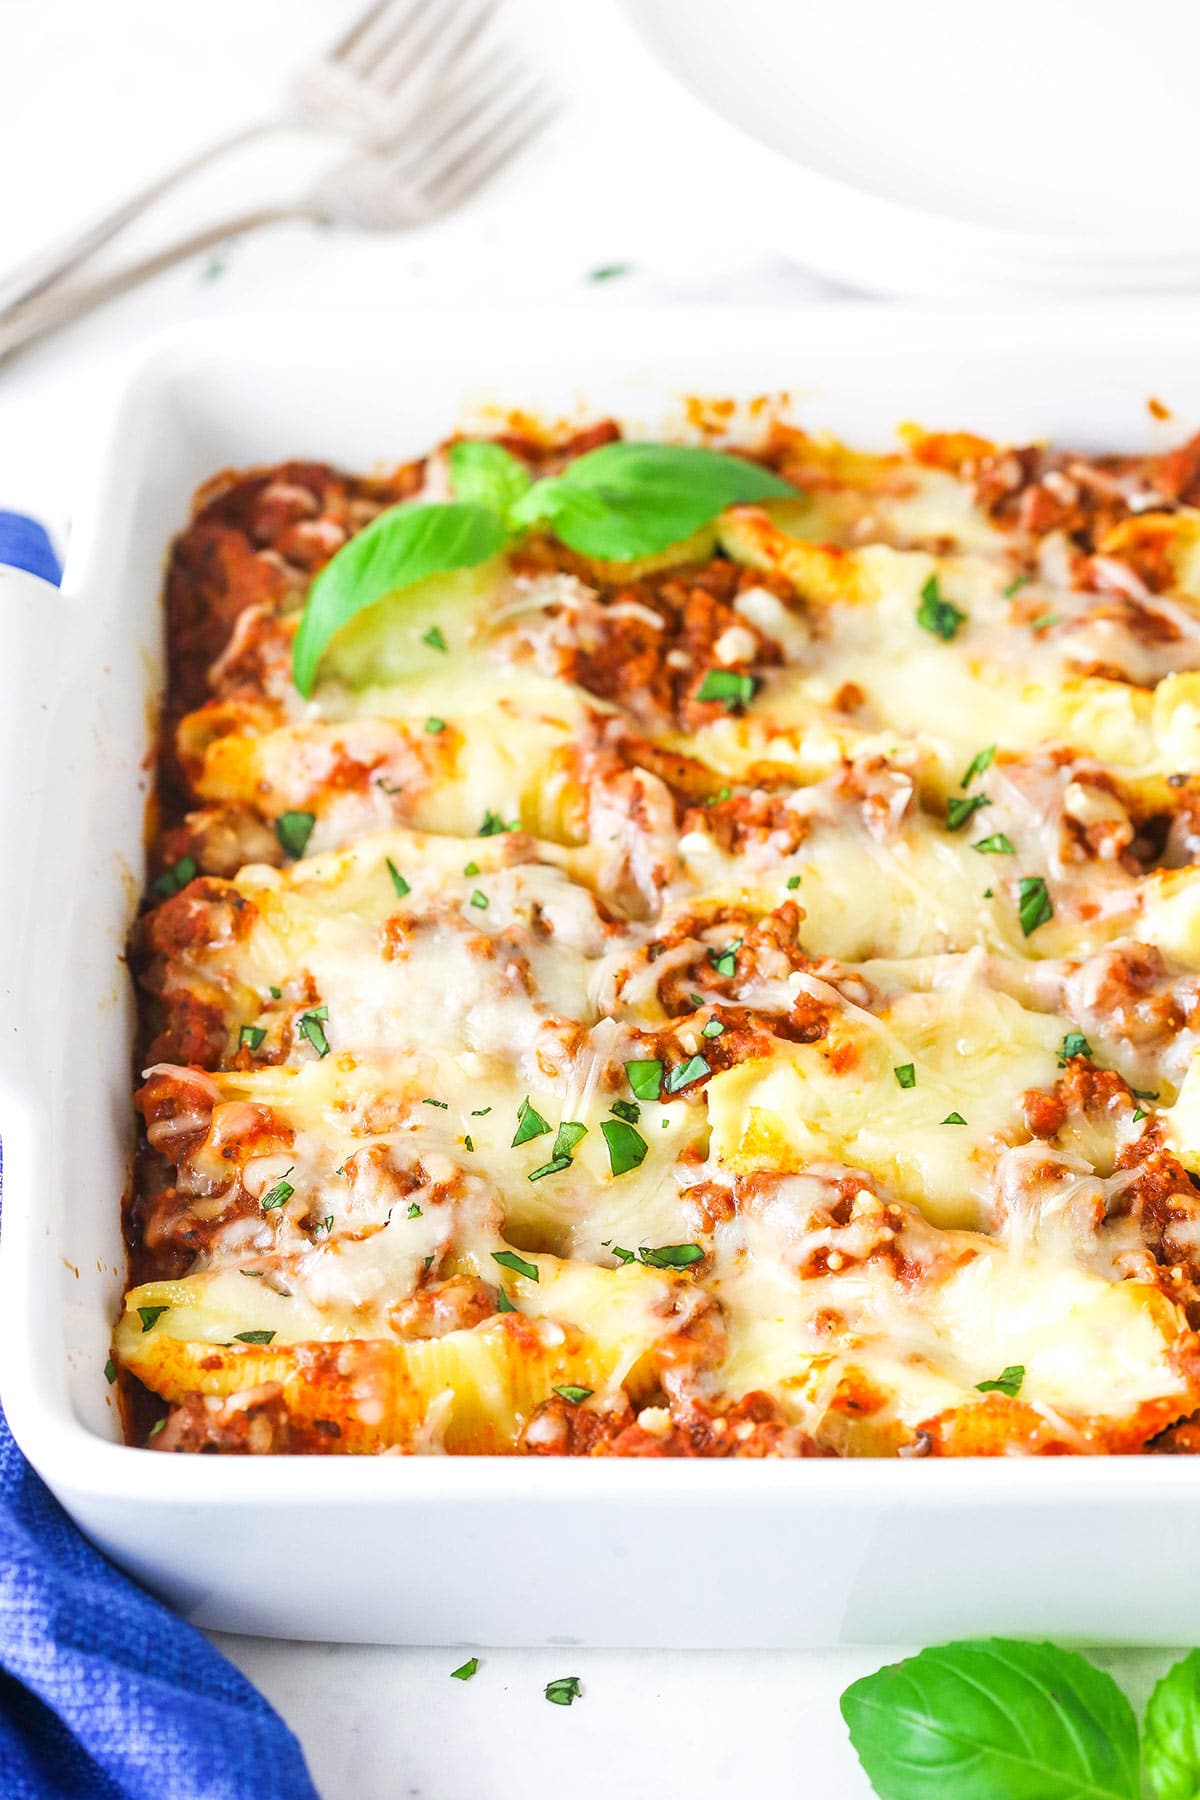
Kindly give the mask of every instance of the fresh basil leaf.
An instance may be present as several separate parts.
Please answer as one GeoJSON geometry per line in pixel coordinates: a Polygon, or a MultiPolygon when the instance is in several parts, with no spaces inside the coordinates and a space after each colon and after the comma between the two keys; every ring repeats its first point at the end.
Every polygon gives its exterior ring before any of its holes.
{"type": "Polygon", "coordinates": [[[516,1147],[550,1131],[550,1126],[532,1105],[527,1095],[519,1105],[517,1117],[518,1123],[511,1147],[516,1147]]]}
{"type": "Polygon", "coordinates": [[[331,1050],[321,1019],[329,1017],[326,1005],[306,1011],[297,1021],[298,1029],[316,1051],[319,1059],[323,1059],[331,1050]]]}
{"type": "Polygon", "coordinates": [[[588,1128],[579,1121],[564,1121],[559,1124],[552,1151],[554,1158],[565,1157],[570,1158],[579,1143],[587,1133],[588,1128]]]}
{"type": "Polygon", "coordinates": [[[998,1377],[977,1383],[976,1388],[980,1393],[999,1392],[1011,1398],[1016,1398],[1021,1389],[1026,1372],[1024,1365],[1008,1365],[998,1377]]]}
{"type": "Polygon", "coordinates": [[[138,1307],[137,1310],[143,1334],[149,1332],[154,1326],[159,1318],[170,1309],[169,1305],[164,1305],[138,1307]]]}
{"type": "Polygon", "coordinates": [[[502,518],[486,507],[460,502],[403,505],[385,511],[363,531],[350,539],[318,574],[311,587],[293,649],[293,676],[297,689],[307,699],[311,694],[320,661],[333,636],[366,608],[433,575],[480,564],[503,550],[509,535],[502,518]]]}
{"type": "Polygon", "coordinates": [[[645,1158],[648,1148],[645,1140],[634,1125],[621,1118],[605,1119],[600,1127],[608,1149],[611,1173],[615,1178],[639,1166],[645,1158]]]}
{"type": "Polygon", "coordinates": [[[960,787],[965,790],[969,788],[973,780],[984,773],[991,766],[997,751],[997,745],[993,744],[975,754],[960,780],[960,787]]]}
{"type": "Polygon", "coordinates": [[[996,854],[1015,855],[1015,847],[1005,833],[996,833],[974,842],[972,846],[981,854],[996,854]]]}
{"type": "Polygon", "coordinates": [[[934,573],[930,576],[921,589],[920,601],[916,613],[917,624],[947,642],[952,640],[961,626],[967,621],[967,613],[941,596],[938,574],[934,573]]]}
{"type": "Polygon", "coordinates": [[[246,1344],[264,1346],[270,1344],[276,1334],[274,1330],[266,1329],[255,1329],[235,1334],[235,1340],[246,1344]]]}
{"type": "Polygon", "coordinates": [[[554,1386],[553,1391],[568,1401],[571,1405],[579,1405],[588,1398],[592,1397],[594,1390],[585,1387],[573,1385],[554,1386]]]}
{"type": "Polygon", "coordinates": [[[704,1251],[698,1244],[686,1244],[639,1248],[638,1257],[645,1266],[656,1268],[681,1268],[689,1266],[703,1259],[704,1251]]]}
{"type": "Polygon", "coordinates": [[[285,1175],[260,1197],[260,1207],[264,1213],[285,1205],[295,1192],[294,1186],[285,1178],[292,1173],[294,1169],[290,1168],[285,1175]]]}
{"type": "Polygon", "coordinates": [[[915,1064],[911,1063],[894,1067],[893,1074],[899,1086],[903,1089],[911,1089],[916,1085],[915,1064]]]}
{"type": "Polygon", "coordinates": [[[948,1800],[1137,1800],[1139,1785],[1137,1726],[1131,1708],[1112,1678],[1078,1655],[1052,1646],[992,1638],[928,1650],[856,1682],[840,1698],[853,1746],[880,1800],[927,1800],[938,1794],[948,1800]]]}
{"type": "Polygon", "coordinates": [[[530,1182],[538,1181],[548,1176],[563,1172],[572,1165],[572,1158],[567,1154],[553,1155],[550,1161],[530,1172],[527,1178],[530,1182]]]}
{"type": "Polygon", "coordinates": [[[390,875],[397,896],[403,898],[411,894],[411,886],[404,876],[399,872],[391,858],[385,858],[386,865],[390,875]]]}
{"type": "Polygon", "coordinates": [[[710,1073],[710,1067],[704,1056],[698,1054],[692,1056],[682,1063],[674,1066],[667,1077],[664,1090],[667,1094],[675,1094],[710,1073]]]}
{"type": "Polygon", "coordinates": [[[517,1310],[502,1287],[498,1289],[498,1296],[497,1309],[499,1313],[511,1313],[517,1310]]]}
{"type": "Polygon", "coordinates": [[[1053,915],[1053,905],[1050,899],[1045,879],[1041,877],[1024,877],[1018,882],[1019,898],[1019,920],[1024,937],[1029,937],[1037,928],[1051,919],[1053,915]]]}
{"type": "Polygon", "coordinates": [[[545,1698],[553,1704],[570,1706],[575,1698],[582,1697],[582,1690],[579,1678],[576,1676],[554,1679],[545,1686],[545,1698]]]}
{"type": "Polygon", "coordinates": [[[286,811],[275,820],[275,831],[278,842],[288,857],[298,859],[303,856],[316,821],[313,813],[302,811],[286,811]]]}
{"type": "Polygon", "coordinates": [[[966,1126],[966,1119],[957,1111],[951,1111],[940,1123],[961,1126],[966,1126]]]}
{"type": "Polygon", "coordinates": [[[731,505],[774,497],[795,497],[796,490],[772,472],[744,458],[696,446],[676,446],[622,441],[603,445],[576,458],[561,474],[535,482],[510,510],[510,521],[521,526],[545,523],[561,541],[581,554],[608,560],[630,560],[657,554],[684,540],[731,505]]]}
{"type": "Polygon", "coordinates": [[[538,1268],[514,1252],[513,1251],[492,1252],[492,1257],[499,1265],[536,1283],[540,1280],[538,1268]]]}
{"type": "Polygon", "coordinates": [[[1083,1057],[1089,1060],[1093,1059],[1093,1051],[1085,1035],[1077,1030],[1065,1035],[1058,1053],[1058,1068],[1064,1068],[1068,1059],[1077,1056],[1083,1057]]]}
{"type": "Polygon", "coordinates": [[[660,1095],[664,1066],[661,1059],[642,1059],[625,1062],[624,1066],[630,1087],[637,1099],[646,1102],[658,1101],[660,1095]]]}
{"type": "Polygon", "coordinates": [[[986,795],[978,794],[970,797],[952,796],[946,800],[946,826],[949,831],[956,831],[962,829],[977,810],[990,804],[986,795]]]}
{"type": "Polygon", "coordinates": [[[505,518],[514,504],[533,483],[527,466],[500,444],[485,440],[463,440],[451,446],[447,457],[451,482],[456,500],[487,508],[505,518]]]}
{"type": "Polygon", "coordinates": [[[256,1052],[261,1046],[267,1035],[265,1028],[251,1025],[243,1025],[239,1032],[239,1047],[246,1047],[252,1052],[256,1052]]]}
{"type": "Polygon", "coordinates": [[[477,1671],[479,1666],[479,1660],[478,1656],[472,1656],[467,1661],[451,1672],[451,1678],[463,1681],[471,1679],[477,1671]]]}
{"type": "Polygon", "coordinates": [[[615,1116],[631,1124],[636,1124],[640,1118],[640,1108],[636,1102],[627,1101],[622,1098],[612,1101],[610,1109],[615,1116]]]}
{"type": "Polygon", "coordinates": [[[1191,1650],[1158,1681],[1150,1696],[1144,1717],[1142,1751],[1145,1772],[1155,1800],[1193,1800],[1200,1791],[1200,1650],[1191,1650]]]}
{"type": "Polygon", "coordinates": [[[104,1374],[106,1381],[111,1385],[117,1381],[118,1370],[111,1355],[106,1362],[104,1369],[104,1374]]]}

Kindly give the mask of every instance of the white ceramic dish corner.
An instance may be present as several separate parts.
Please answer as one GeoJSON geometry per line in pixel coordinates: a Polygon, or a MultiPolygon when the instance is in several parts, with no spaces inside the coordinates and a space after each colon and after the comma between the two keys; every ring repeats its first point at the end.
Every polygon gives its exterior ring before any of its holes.
{"type": "Polygon", "coordinates": [[[131,1000],[121,956],[140,881],[148,751],[161,651],[158,595],[165,547],[199,481],[220,467],[299,455],[365,467],[425,448],[482,398],[558,415],[612,411],[649,432],[677,417],[679,395],[788,393],[802,422],[883,443],[902,418],[1011,435],[1148,447],[1183,429],[1152,420],[1145,402],[1154,394],[1182,420],[1200,421],[1200,313],[1175,304],[966,317],[863,307],[783,313],[699,312],[275,320],[177,336],[155,347],[126,385],[91,494],[81,497],[62,593],[0,570],[0,1114],[6,1178],[0,1284],[0,1372],[7,1415],[23,1449],[85,1531],[200,1624],[273,1635],[425,1643],[729,1646],[916,1641],[987,1630],[1101,1642],[1191,1642],[1200,1583],[1200,1462],[1187,1458],[976,1462],[676,1463],[494,1459],[255,1459],[164,1456],[123,1447],[103,1369],[124,1275],[118,1211],[129,1169],[131,1000]]]}

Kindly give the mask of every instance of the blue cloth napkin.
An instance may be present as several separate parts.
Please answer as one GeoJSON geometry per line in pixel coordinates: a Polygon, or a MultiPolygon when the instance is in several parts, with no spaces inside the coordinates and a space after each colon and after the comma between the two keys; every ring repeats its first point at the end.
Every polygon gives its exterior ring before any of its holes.
{"type": "MultiPolygon", "coordinates": [[[[203,1638],[118,1570],[87,1542],[20,1454],[0,1410],[0,1795],[5,1800],[318,1800],[298,1742],[261,1694],[203,1638]]],[[[57,583],[61,572],[49,539],[39,524],[20,515],[0,512],[0,563],[10,563],[57,583]]]]}

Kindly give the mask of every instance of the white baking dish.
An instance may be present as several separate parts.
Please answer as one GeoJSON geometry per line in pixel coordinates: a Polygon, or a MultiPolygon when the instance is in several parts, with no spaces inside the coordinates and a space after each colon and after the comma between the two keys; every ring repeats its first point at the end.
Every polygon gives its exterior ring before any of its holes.
{"type": "Polygon", "coordinates": [[[1086,445],[1160,446],[1200,419],[1200,312],[1173,305],[984,316],[851,307],[783,313],[700,312],[289,319],[175,337],[158,346],[127,385],[92,493],[80,497],[62,593],[0,569],[0,1115],[5,1167],[0,1342],[4,1402],[20,1445],[70,1511],[101,1546],[203,1625],[280,1635],[428,1643],[732,1646],[931,1639],[983,1630],[1141,1643],[1192,1641],[1200,1586],[1200,1462],[1185,1458],[821,1463],[171,1457],[123,1447],[103,1370],[125,1271],[118,1216],[129,1167],[131,999],[121,951],[140,885],[146,764],[161,653],[158,594],[165,546],[200,480],[221,466],[305,455],[362,467],[419,451],[459,422],[467,404],[490,399],[555,415],[613,411],[647,432],[679,422],[679,395],[788,393],[797,418],[878,443],[903,419],[1016,436],[1053,434],[1086,445]],[[1181,423],[1156,423],[1145,404],[1153,394],[1181,423]]]}

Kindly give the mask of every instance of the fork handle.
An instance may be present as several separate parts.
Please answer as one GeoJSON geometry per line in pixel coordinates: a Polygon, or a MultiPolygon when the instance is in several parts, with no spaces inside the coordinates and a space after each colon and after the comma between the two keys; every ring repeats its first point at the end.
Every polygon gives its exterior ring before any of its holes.
{"type": "Polygon", "coordinates": [[[266,206],[226,219],[173,242],[162,250],[92,282],[43,295],[0,317],[0,361],[6,360],[35,341],[195,255],[270,224],[294,219],[326,224],[330,215],[314,203],[299,202],[266,206]]]}
{"type": "Polygon", "coordinates": [[[4,320],[70,272],[173,189],[213,161],[249,143],[293,127],[297,122],[281,116],[241,127],[188,156],[112,208],[33,255],[0,278],[0,320],[4,320]]]}

